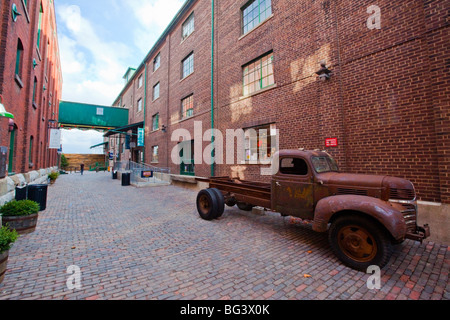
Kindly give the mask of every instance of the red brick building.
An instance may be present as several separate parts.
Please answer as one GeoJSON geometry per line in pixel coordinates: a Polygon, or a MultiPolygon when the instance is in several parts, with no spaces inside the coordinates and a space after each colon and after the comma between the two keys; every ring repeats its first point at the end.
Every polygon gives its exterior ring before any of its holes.
{"type": "MultiPolygon", "coordinates": [[[[336,158],[342,170],[357,173],[392,175],[407,178],[415,184],[421,201],[450,204],[449,173],[449,141],[450,127],[449,100],[450,95],[448,1],[367,1],[215,0],[191,0],[186,3],[146,56],[114,103],[134,110],[130,123],[145,120],[145,162],[162,167],[170,167],[173,174],[204,176],[239,176],[246,179],[268,179],[260,174],[261,165],[249,162],[263,148],[268,150],[269,156],[274,145],[245,143],[246,163],[218,164],[213,169],[206,163],[193,165],[190,161],[195,155],[183,155],[182,165],[172,162],[171,154],[182,139],[172,137],[175,130],[185,128],[190,135],[183,143],[192,143],[195,123],[201,120],[203,132],[213,127],[225,134],[227,129],[264,129],[269,137],[279,130],[279,149],[298,148],[325,149],[336,158]],[[330,73],[329,79],[321,80],[317,73],[321,68],[321,62],[330,73]],[[326,143],[332,139],[334,146],[326,143]]],[[[210,143],[206,132],[202,146],[207,147],[210,143]]],[[[193,149],[197,155],[200,149],[193,149]]]]}
{"type": "Polygon", "coordinates": [[[8,148],[8,173],[23,173],[44,168],[49,168],[57,165],[57,151],[49,148],[49,141],[50,127],[57,127],[58,108],[62,87],[62,78],[57,35],[54,2],[50,0],[29,1],[23,0],[2,0],[0,6],[0,90],[6,110],[14,115],[14,119],[10,121],[5,118],[0,118],[0,145],[8,148]]]}

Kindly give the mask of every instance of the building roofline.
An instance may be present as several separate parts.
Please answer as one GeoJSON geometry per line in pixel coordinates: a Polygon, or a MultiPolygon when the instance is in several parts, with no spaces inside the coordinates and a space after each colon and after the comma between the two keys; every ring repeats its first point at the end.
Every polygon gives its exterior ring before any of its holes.
{"type": "Polygon", "coordinates": [[[135,78],[140,72],[153,54],[154,54],[168,34],[172,31],[173,27],[177,24],[187,11],[191,8],[194,3],[199,0],[186,0],[186,1],[166,28],[142,61],[136,69],[135,73],[130,79],[124,87],[116,98],[112,103],[116,102],[122,95],[128,87],[128,86],[135,78]]]}

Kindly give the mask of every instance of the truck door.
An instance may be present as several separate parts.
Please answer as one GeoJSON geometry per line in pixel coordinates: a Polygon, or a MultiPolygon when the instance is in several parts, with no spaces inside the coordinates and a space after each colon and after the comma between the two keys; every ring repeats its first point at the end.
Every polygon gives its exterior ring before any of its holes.
{"type": "Polygon", "coordinates": [[[272,183],[272,187],[274,199],[274,203],[273,207],[276,211],[286,215],[312,220],[314,218],[313,207],[314,201],[313,178],[312,173],[305,159],[298,157],[284,157],[280,159],[280,163],[278,173],[273,176],[272,183]]]}

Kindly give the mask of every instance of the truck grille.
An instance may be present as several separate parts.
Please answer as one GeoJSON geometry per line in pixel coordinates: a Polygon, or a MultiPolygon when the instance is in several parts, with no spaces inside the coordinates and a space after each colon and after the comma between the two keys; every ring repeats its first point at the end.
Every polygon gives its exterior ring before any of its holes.
{"type": "Polygon", "coordinates": [[[405,189],[391,188],[390,191],[390,199],[397,200],[408,200],[412,201],[415,200],[416,196],[414,189],[405,189]]]}
{"type": "Polygon", "coordinates": [[[402,210],[403,217],[404,217],[407,228],[408,232],[409,231],[415,232],[417,224],[417,215],[416,206],[413,204],[409,204],[403,203],[405,204],[400,204],[403,206],[404,210],[402,210]]]}

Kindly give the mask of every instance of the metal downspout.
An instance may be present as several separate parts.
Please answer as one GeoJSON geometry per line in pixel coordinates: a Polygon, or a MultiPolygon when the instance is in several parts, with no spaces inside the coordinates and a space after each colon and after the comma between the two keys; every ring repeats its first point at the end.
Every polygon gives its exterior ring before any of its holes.
{"type": "MultiPolygon", "coordinates": [[[[211,22],[211,129],[214,130],[214,33],[215,31],[214,26],[215,20],[214,13],[215,1],[213,0],[211,2],[212,9],[211,14],[212,15],[211,22]]],[[[215,177],[215,162],[213,152],[215,153],[215,148],[214,144],[215,140],[214,131],[212,131],[211,141],[212,145],[212,150],[214,150],[211,154],[211,177],[215,177]]]]}
{"type": "Polygon", "coordinates": [[[144,90],[144,115],[143,119],[144,137],[143,156],[143,161],[145,164],[146,160],[146,148],[145,144],[146,126],[146,118],[147,100],[147,74],[148,66],[146,61],[145,63],[145,71],[144,90]]]}

